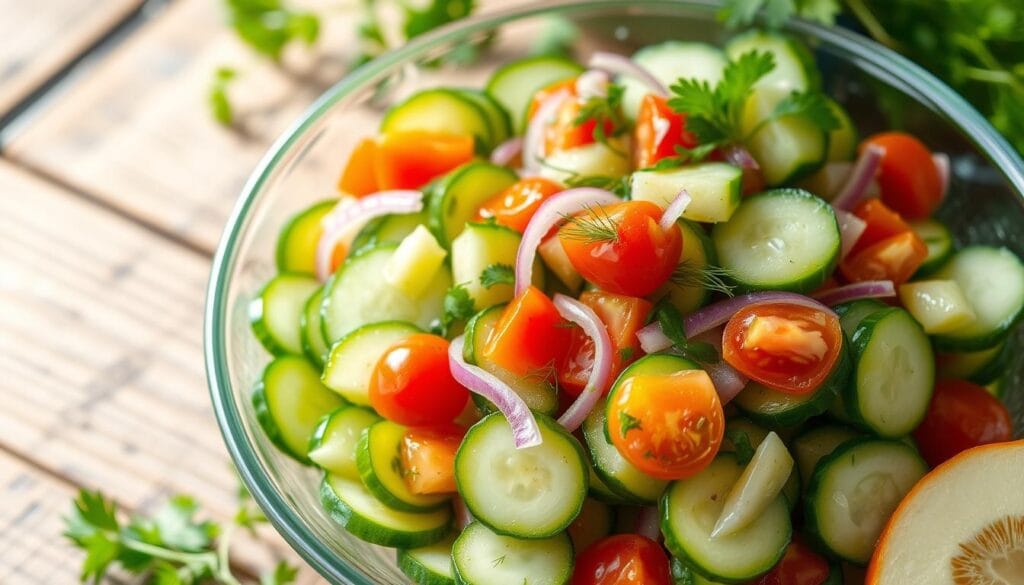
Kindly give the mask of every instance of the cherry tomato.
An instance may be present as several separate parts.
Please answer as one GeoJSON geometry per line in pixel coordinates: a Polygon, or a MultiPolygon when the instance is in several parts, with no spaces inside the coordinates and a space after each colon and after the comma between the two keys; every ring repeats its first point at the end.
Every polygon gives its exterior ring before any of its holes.
{"type": "Polygon", "coordinates": [[[605,207],[592,208],[576,216],[559,230],[558,236],[571,263],[582,276],[603,290],[617,294],[642,297],[652,293],[668,280],[676,266],[682,250],[682,231],[675,223],[668,231],[662,230],[658,223],[663,211],[656,204],[645,201],[629,201],[605,207]]]}
{"type": "Polygon", "coordinates": [[[890,207],[908,219],[923,219],[931,215],[942,199],[941,178],[930,151],[925,145],[913,136],[900,132],[888,132],[874,135],[863,142],[861,148],[871,145],[879,146],[883,152],[877,180],[881,190],[881,198],[890,207]]]}
{"type": "Polygon", "coordinates": [[[565,92],[574,97],[577,96],[576,87],[576,77],[571,78],[553,83],[550,85],[537,91],[533,96],[527,112],[527,119],[532,119],[534,115],[544,102],[551,96],[559,92],[565,92]]]}
{"type": "Polygon", "coordinates": [[[691,149],[699,143],[693,134],[685,130],[686,116],[669,107],[667,98],[648,94],[642,99],[635,126],[633,147],[635,167],[640,169],[654,165],[661,159],[676,156],[676,146],[691,149]]]}
{"type": "Polygon", "coordinates": [[[879,199],[868,199],[860,204],[853,210],[853,214],[866,222],[865,230],[850,251],[849,255],[853,255],[870,246],[883,240],[912,230],[910,226],[904,221],[900,215],[889,208],[879,199]]]}
{"type": "Polygon", "coordinates": [[[723,334],[723,359],[740,372],[752,379],[783,392],[793,394],[806,394],[815,391],[827,377],[838,360],[842,348],[843,338],[838,318],[833,314],[811,307],[786,303],[765,303],[745,307],[736,313],[728,322],[723,334]]]}
{"type": "Polygon", "coordinates": [[[564,351],[569,339],[570,330],[551,300],[537,288],[531,286],[518,296],[507,306],[484,347],[483,356],[515,376],[526,377],[540,376],[546,379],[552,374],[560,354],[564,351]]]}
{"type": "Polygon", "coordinates": [[[872,280],[891,280],[897,285],[904,283],[914,274],[927,257],[927,246],[917,234],[911,230],[879,241],[856,253],[849,256],[840,263],[840,270],[845,278],[852,282],[872,280]]]}
{"type": "Polygon", "coordinates": [[[339,180],[338,187],[340,191],[359,197],[379,191],[373,168],[374,161],[376,157],[377,145],[376,141],[370,137],[361,141],[352,152],[339,180]]]}
{"type": "Polygon", "coordinates": [[[546,199],[564,189],[558,182],[539,177],[523,178],[483,204],[478,211],[477,219],[482,221],[492,217],[499,224],[523,232],[536,211],[546,199]]]}
{"type": "Polygon", "coordinates": [[[689,477],[704,469],[717,454],[724,434],[724,413],[715,388],[707,373],[702,370],[686,370],[667,375],[635,375],[623,380],[610,397],[607,409],[607,431],[620,454],[641,471],[656,478],[671,480],[689,477]]]}
{"type": "Polygon", "coordinates": [[[425,427],[415,427],[408,429],[400,446],[400,456],[404,479],[412,492],[418,494],[456,493],[454,470],[455,456],[466,430],[454,424],[448,424],[425,427]]]}
{"type": "Polygon", "coordinates": [[[821,585],[829,579],[830,569],[827,560],[799,541],[795,540],[789,544],[783,557],[775,567],[769,572],[750,585],[821,585]]]}
{"type": "MultiPolygon", "coordinates": [[[[601,390],[605,393],[622,369],[641,355],[641,348],[635,333],[644,326],[653,305],[645,299],[597,291],[586,291],[579,297],[581,302],[594,310],[606,327],[613,345],[612,367],[607,387],[601,390]]],[[[585,387],[594,364],[595,347],[592,339],[579,328],[573,328],[569,346],[557,368],[560,389],[573,396],[577,396],[585,387]]]]}
{"type": "Polygon", "coordinates": [[[947,379],[938,381],[925,418],[913,434],[919,450],[928,464],[934,467],[967,449],[984,444],[1009,441],[1012,437],[1012,425],[1011,418],[1005,406],[982,387],[964,380],[947,379]]]}
{"type": "MultiPolygon", "coordinates": [[[[595,131],[597,127],[596,119],[590,118],[578,123],[585,101],[578,98],[573,97],[564,101],[559,108],[553,122],[548,125],[545,131],[545,153],[568,150],[596,142],[595,131]]],[[[603,124],[605,136],[612,136],[616,128],[610,120],[606,120],[603,124]]]]}
{"type": "Polygon", "coordinates": [[[378,361],[371,376],[369,388],[370,403],[376,411],[387,419],[406,425],[423,425],[449,423],[461,413],[469,397],[467,390],[452,378],[448,360],[448,341],[436,335],[416,334],[390,347],[378,361]]]}
{"type": "Polygon", "coordinates": [[[605,538],[591,545],[577,556],[572,578],[571,585],[672,585],[669,560],[661,545],[652,540],[636,534],[621,534],[605,538]]]}
{"type": "Polygon", "coordinates": [[[384,134],[378,142],[373,168],[378,189],[415,189],[423,186],[435,178],[471,160],[474,155],[474,140],[472,136],[458,135],[439,132],[409,131],[384,134]]]}

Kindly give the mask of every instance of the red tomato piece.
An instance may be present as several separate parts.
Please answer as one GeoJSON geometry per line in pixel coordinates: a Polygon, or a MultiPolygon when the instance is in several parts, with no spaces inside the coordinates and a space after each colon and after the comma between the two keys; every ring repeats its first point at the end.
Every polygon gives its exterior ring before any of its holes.
{"type": "Polygon", "coordinates": [[[1005,406],[982,387],[964,380],[947,379],[938,381],[924,420],[912,434],[922,455],[928,464],[934,467],[963,451],[976,446],[1012,440],[1012,425],[1011,418],[1005,406]]]}
{"type": "Polygon", "coordinates": [[[449,423],[462,412],[469,398],[468,391],[453,379],[448,362],[448,341],[439,336],[427,334],[416,334],[390,347],[376,364],[370,380],[369,395],[371,404],[378,413],[388,419],[406,425],[424,425],[449,423]]]}
{"type": "Polygon", "coordinates": [[[904,221],[900,215],[889,208],[879,199],[868,199],[860,204],[853,210],[853,214],[866,222],[866,228],[848,255],[853,255],[870,246],[888,238],[899,235],[912,230],[910,226],[904,221]]]}
{"type": "Polygon", "coordinates": [[[570,330],[551,300],[536,287],[530,286],[507,306],[484,347],[483,356],[516,376],[549,378],[552,374],[558,359],[568,343],[570,330]]]}
{"type": "Polygon", "coordinates": [[[890,237],[871,245],[857,253],[849,256],[840,263],[840,270],[845,278],[852,282],[871,280],[891,280],[897,285],[907,282],[926,259],[928,251],[924,242],[915,232],[907,231],[895,236],[890,237]]]}
{"type": "Polygon", "coordinates": [[[572,578],[571,585],[672,585],[669,560],[662,547],[651,539],[635,534],[621,534],[608,537],[594,543],[577,556],[572,578]]]}
{"type": "MultiPolygon", "coordinates": [[[[577,122],[585,102],[575,97],[564,101],[558,110],[555,119],[545,130],[545,153],[568,150],[596,142],[595,133],[597,125],[596,119],[590,118],[578,123],[577,122]]],[[[606,120],[603,125],[605,136],[611,136],[615,130],[614,124],[610,120],[606,120]]]]}
{"type": "Polygon", "coordinates": [[[453,424],[425,427],[413,427],[407,431],[400,447],[400,457],[406,483],[413,493],[422,494],[454,493],[457,491],[454,473],[455,456],[466,430],[453,424]]]}
{"type": "Polygon", "coordinates": [[[883,153],[877,179],[881,192],[881,198],[890,207],[907,219],[924,219],[931,215],[942,199],[942,184],[940,175],[932,157],[931,151],[920,141],[911,135],[900,132],[887,132],[872,136],[861,143],[861,149],[871,145],[880,147],[883,153]]]}
{"type": "Polygon", "coordinates": [[[377,142],[371,138],[366,138],[361,141],[352,152],[339,180],[338,187],[340,191],[359,197],[374,193],[379,190],[373,169],[377,150],[377,142]]]}
{"type": "Polygon", "coordinates": [[[659,160],[676,155],[676,147],[693,148],[698,144],[696,137],[685,130],[686,116],[670,108],[666,97],[648,94],[642,99],[634,131],[634,159],[636,168],[644,168],[656,164],[659,160]]]}
{"type": "Polygon", "coordinates": [[[677,265],[682,249],[682,232],[676,223],[668,230],[662,230],[658,223],[663,210],[654,203],[643,201],[628,201],[608,206],[592,208],[576,216],[559,230],[558,236],[571,263],[582,276],[603,290],[617,294],[642,297],[652,293],[668,280],[677,265]]]}
{"type": "Polygon", "coordinates": [[[474,140],[472,136],[459,135],[437,132],[415,131],[387,133],[379,139],[373,167],[377,185],[380,190],[395,189],[416,189],[425,185],[430,181],[472,160],[474,153],[474,140]]]}
{"type": "Polygon", "coordinates": [[[492,218],[499,224],[523,232],[536,211],[546,199],[563,190],[563,186],[554,181],[540,177],[531,177],[522,179],[488,201],[484,203],[478,211],[477,220],[484,220],[492,218]]]}
{"type": "Polygon", "coordinates": [[[838,360],[842,347],[843,339],[838,318],[833,314],[815,308],[786,303],[764,303],[746,307],[735,314],[727,324],[723,334],[723,359],[746,376],[782,392],[793,394],[806,394],[815,391],[827,377],[838,360]]]}
{"type": "Polygon", "coordinates": [[[789,544],[783,557],[771,571],[750,585],[822,585],[829,578],[830,570],[827,560],[799,541],[795,540],[789,544]]]}
{"type": "Polygon", "coordinates": [[[566,92],[573,97],[577,96],[576,87],[576,78],[572,78],[556,82],[536,92],[532,98],[527,113],[527,119],[531,119],[544,102],[550,97],[555,94],[562,91],[566,92]]]}

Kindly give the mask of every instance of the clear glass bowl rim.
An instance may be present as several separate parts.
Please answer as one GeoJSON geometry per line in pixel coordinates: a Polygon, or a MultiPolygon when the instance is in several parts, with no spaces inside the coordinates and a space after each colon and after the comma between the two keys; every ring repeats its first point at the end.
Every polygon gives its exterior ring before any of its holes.
{"type": "MultiPolygon", "coordinates": [[[[230,454],[244,482],[275,528],[298,553],[323,576],[360,585],[373,585],[358,570],[344,563],[310,531],[301,518],[275,489],[243,429],[242,414],[233,398],[225,348],[227,295],[242,227],[249,211],[265,183],[294,143],[338,101],[387,69],[465,34],[489,30],[507,22],[545,14],[561,14],[608,8],[682,8],[710,12],[720,7],[714,0],[605,0],[582,2],[567,0],[549,0],[469,18],[424,35],[368,63],[345,77],[323,94],[273,145],[249,178],[226,225],[213,261],[207,292],[204,328],[204,350],[208,384],[217,420],[230,454]]],[[[898,54],[864,37],[845,30],[797,20],[787,25],[790,30],[811,36],[872,68],[897,76],[918,88],[926,105],[946,114],[1006,178],[1020,197],[1024,198],[1024,161],[1002,136],[969,104],[948,86],[925,70],[898,54]]]]}

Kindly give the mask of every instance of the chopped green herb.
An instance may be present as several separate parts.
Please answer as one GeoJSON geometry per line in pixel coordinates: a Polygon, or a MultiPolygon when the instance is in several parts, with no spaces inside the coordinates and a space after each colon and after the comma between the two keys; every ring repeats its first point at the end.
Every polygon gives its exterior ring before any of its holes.
{"type": "Polygon", "coordinates": [[[480,277],[480,281],[481,285],[488,289],[499,284],[504,284],[513,285],[515,282],[515,273],[512,266],[505,264],[494,264],[485,268],[480,277]]]}
{"type": "Polygon", "coordinates": [[[619,357],[622,362],[627,362],[633,358],[635,352],[633,347],[623,347],[618,350],[619,357]]]}
{"type": "Polygon", "coordinates": [[[633,429],[642,430],[641,421],[637,418],[624,411],[620,413],[620,436],[625,437],[628,432],[633,429]]]}
{"type": "Polygon", "coordinates": [[[684,260],[678,264],[670,277],[670,281],[677,286],[686,287],[697,287],[730,296],[734,296],[735,286],[729,283],[732,274],[727,270],[717,266],[709,265],[703,268],[696,266],[689,260],[684,260]]]}
{"type": "Polygon", "coordinates": [[[748,433],[740,429],[732,428],[734,429],[727,429],[725,435],[734,448],[738,463],[745,466],[753,457],[756,450],[752,445],[748,433]]]}
{"type": "Polygon", "coordinates": [[[221,66],[215,71],[214,78],[212,82],[208,97],[211,110],[216,121],[222,125],[229,126],[233,123],[234,119],[233,109],[228,94],[228,89],[230,85],[237,77],[237,72],[234,68],[221,66]]]}
{"type": "Polygon", "coordinates": [[[605,96],[592,96],[585,101],[573,122],[576,127],[592,122],[595,124],[593,134],[595,141],[608,146],[608,138],[621,135],[628,130],[629,125],[622,111],[621,103],[624,92],[624,87],[616,84],[608,84],[605,96]]]}
{"type": "Polygon", "coordinates": [[[442,336],[447,336],[451,330],[451,326],[457,322],[466,320],[472,317],[476,311],[474,302],[464,285],[458,284],[451,287],[447,292],[443,301],[443,312],[441,320],[441,327],[440,332],[442,336]]]}
{"type": "Polygon", "coordinates": [[[708,343],[688,340],[685,332],[683,319],[678,310],[665,297],[655,307],[654,316],[661,326],[663,333],[672,341],[674,349],[684,357],[700,363],[717,363],[720,359],[717,351],[714,346],[708,343]]]}
{"type": "Polygon", "coordinates": [[[615,219],[611,217],[602,205],[595,206],[584,206],[582,213],[574,216],[568,215],[562,215],[567,223],[560,231],[560,235],[568,239],[581,241],[587,244],[592,244],[604,242],[617,242],[619,238],[619,227],[615,219]]]}

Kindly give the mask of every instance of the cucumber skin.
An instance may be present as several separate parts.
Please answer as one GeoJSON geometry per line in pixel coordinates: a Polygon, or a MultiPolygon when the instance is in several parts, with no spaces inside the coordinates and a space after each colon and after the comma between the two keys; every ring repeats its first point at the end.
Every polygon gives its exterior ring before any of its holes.
{"type": "Polygon", "coordinates": [[[397,550],[396,557],[396,563],[400,570],[410,579],[418,585],[456,585],[457,581],[438,574],[423,565],[410,554],[411,550],[403,548],[397,550]]]}
{"type": "MultiPolygon", "coordinates": [[[[264,285],[249,303],[247,307],[247,313],[253,334],[265,349],[274,356],[292,355],[292,351],[284,347],[277,341],[264,322],[264,311],[266,304],[264,296],[268,289],[282,277],[312,278],[307,274],[296,272],[278,273],[264,285]]],[[[302,333],[301,324],[299,324],[300,346],[302,342],[302,333]]]]}
{"type": "Polygon", "coordinates": [[[415,505],[402,500],[393,494],[377,479],[370,450],[369,442],[371,425],[362,434],[356,448],[356,462],[361,481],[368,491],[385,505],[390,508],[401,511],[410,512],[427,512],[436,510],[448,505],[449,500],[443,500],[434,505],[424,506],[415,505]]]}
{"type": "Polygon", "coordinates": [[[485,162],[475,160],[458,167],[429,188],[427,211],[427,226],[440,245],[449,251],[451,247],[451,242],[448,237],[447,232],[448,211],[445,207],[451,207],[455,199],[449,200],[448,195],[449,190],[456,186],[465,175],[479,168],[490,168],[498,172],[506,173],[513,184],[520,179],[512,170],[485,162]]]}
{"type": "Polygon", "coordinates": [[[265,386],[261,379],[254,388],[251,399],[257,421],[270,441],[281,451],[296,461],[306,466],[311,466],[312,462],[308,458],[293,451],[285,442],[275,421],[269,409],[269,405],[267,401],[265,386]]]}
{"type": "Polygon", "coordinates": [[[281,229],[275,248],[275,264],[278,272],[290,272],[313,275],[312,272],[305,272],[288,265],[287,241],[293,229],[297,228],[305,221],[309,220],[311,215],[325,214],[337,204],[337,200],[330,199],[318,202],[292,216],[281,229]]]}
{"type": "Polygon", "coordinates": [[[438,542],[448,535],[451,530],[453,521],[450,516],[447,523],[435,529],[413,534],[388,534],[388,530],[383,530],[368,524],[360,517],[346,504],[338,498],[328,482],[326,473],[321,483],[320,495],[321,503],[328,515],[351,534],[369,543],[387,547],[416,548],[429,545],[438,542]]]}
{"type": "Polygon", "coordinates": [[[319,317],[319,305],[322,304],[323,294],[323,286],[306,301],[300,320],[300,339],[303,352],[317,367],[322,368],[325,363],[327,354],[329,354],[330,348],[322,337],[321,327],[317,326],[314,331],[308,324],[307,317],[311,304],[316,304],[316,312],[319,317]],[[327,348],[327,353],[323,355],[318,355],[310,336],[317,335],[321,337],[322,342],[327,348]]]}
{"type": "Polygon", "coordinates": [[[459,101],[470,108],[473,112],[479,116],[488,135],[484,136],[477,134],[473,135],[475,142],[478,146],[482,144],[489,148],[494,146],[490,123],[490,118],[484,108],[470,98],[463,95],[457,90],[443,87],[435,87],[417,91],[399,103],[391,106],[382,118],[379,128],[381,133],[387,133],[392,119],[395,114],[402,111],[412,102],[424,95],[432,93],[442,94],[459,101]]]}

